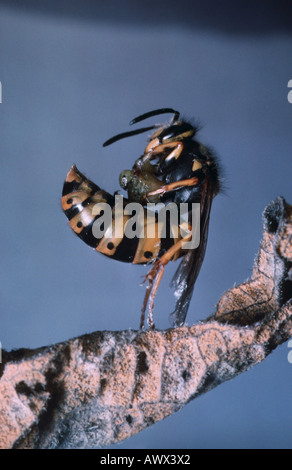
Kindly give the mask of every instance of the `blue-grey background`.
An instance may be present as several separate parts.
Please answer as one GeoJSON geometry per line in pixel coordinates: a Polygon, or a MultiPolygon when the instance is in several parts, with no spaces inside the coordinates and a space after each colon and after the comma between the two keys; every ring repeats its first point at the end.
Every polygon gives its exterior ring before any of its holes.
{"type": "MultiPolygon", "coordinates": [[[[292,12],[290,2],[172,1],[149,2],[121,1],[8,1],[0,1],[0,80],[2,84],[2,103],[0,107],[1,203],[1,325],[0,340],[4,349],[43,346],[96,330],[138,328],[144,287],[138,286],[148,268],[120,263],[95,253],[70,231],[60,205],[62,185],[68,169],[73,163],[92,180],[110,192],[117,190],[120,170],[129,168],[145,147],[147,135],[136,136],[102,149],[102,143],[116,133],[128,130],[128,122],[137,115],[161,107],[172,107],[203,124],[200,140],[215,149],[224,168],[225,192],[216,199],[213,206],[207,254],[196,287],[187,320],[189,325],[211,314],[220,296],[225,290],[249,277],[262,234],[261,214],[265,206],[279,194],[292,203],[291,179],[292,105],[287,101],[288,82],[292,77],[292,12]]],[[[292,366],[287,359],[287,343],[280,347],[263,363],[190,403],[179,412],[113,448],[290,448],[292,440],[292,366]]],[[[168,267],[156,300],[155,323],[158,328],[169,328],[168,316],[175,303],[168,285],[177,265],[168,267]]]]}

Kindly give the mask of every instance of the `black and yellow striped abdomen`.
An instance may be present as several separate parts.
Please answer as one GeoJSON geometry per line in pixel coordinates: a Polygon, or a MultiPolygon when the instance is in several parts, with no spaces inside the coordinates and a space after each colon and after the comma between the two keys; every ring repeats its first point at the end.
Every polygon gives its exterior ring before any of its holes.
{"type": "MultiPolygon", "coordinates": [[[[62,207],[71,228],[85,243],[99,252],[114,259],[135,264],[147,264],[152,262],[158,258],[170,248],[177,240],[173,238],[162,238],[158,235],[161,229],[155,217],[152,217],[153,231],[155,235],[150,238],[146,236],[129,238],[125,237],[125,229],[131,218],[131,215],[127,215],[124,210],[129,200],[122,197],[123,203],[122,210],[117,209],[115,197],[103,190],[93,182],[89,180],[73,165],[69,171],[63,186],[62,201],[62,207]],[[104,202],[110,206],[112,213],[112,223],[122,228],[121,232],[119,236],[115,236],[115,231],[108,227],[104,227],[104,236],[97,237],[93,229],[94,224],[101,215],[97,208],[100,204],[101,209],[104,202]]],[[[146,225],[149,220],[147,217],[147,210],[143,207],[144,215],[144,219],[145,235],[149,229],[146,225]]]]}

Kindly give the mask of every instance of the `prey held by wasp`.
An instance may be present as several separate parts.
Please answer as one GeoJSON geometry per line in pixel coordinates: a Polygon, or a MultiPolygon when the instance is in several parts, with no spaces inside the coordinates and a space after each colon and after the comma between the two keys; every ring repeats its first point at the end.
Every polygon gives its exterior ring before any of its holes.
{"type": "Polygon", "coordinates": [[[153,116],[170,113],[174,116],[168,124],[158,124],[128,131],[117,135],[106,141],[103,145],[107,146],[124,138],[154,130],[143,153],[134,163],[132,169],[122,171],[119,178],[121,188],[127,191],[129,197],[123,198],[120,205],[116,204],[116,197],[108,193],[87,178],[73,165],[68,173],[63,187],[62,208],[69,221],[71,229],[87,244],[99,252],[114,259],[135,264],[151,264],[152,266],[145,278],[147,283],[146,292],[142,307],[140,327],[144,327],[145,315],[148,306],[148,326],[154,328],[153,312],[154,300],[166,266],[170,261],[181,260],[173,278],[171,285],[175,292],[176,300],[175,310],[171,315],[172,325],[177,326],[184,324],[196,280],[204,258],[207,242],[210,213],[213,199],[220,191],[220,178],[217,160],[212,151],[195,139],[199,128],[180,118],[180,113],[172,108],[162,108],[140,115],[131,121],[130,126],[153,116]],[[139,222],[143,236],[128,236],[129,228],[133,223],[128,207],[138,203],[141,207],[139,222]],[[149,206],[175,208],[178,217],[176,221],[167,214],[162,224],[158,209],[149,215],[149,206]],[[195,232],[199,232],[199,246],[190,244],[195,232]],[[199,205],[198,218],[193,218],[193,205],[199,205]],[[104,217],[106,207],[111,209],[110,219],[104,217]],[[101,225],[102,220],[103,232],[95,229],[101,225]],[[112,229],[113,225],[120,230],[112,229]]]}

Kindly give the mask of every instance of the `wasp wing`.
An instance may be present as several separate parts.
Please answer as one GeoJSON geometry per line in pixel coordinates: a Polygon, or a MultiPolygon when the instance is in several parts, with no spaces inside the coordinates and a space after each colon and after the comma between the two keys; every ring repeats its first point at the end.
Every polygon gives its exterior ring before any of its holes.
{"type": "Polygon", "coordinates": [[[193,292],[195,283],[201,268],[204,259],[207,243],[210,214],[213,198],[216,193],[214,190],[212,181],[209,174],[207,175],[205,180],[201,205],[200,230],[200,244],[198,248],[190,250],[183,257],[171,282],[171,286],[174,290],[174,294],[177,299],[174,312],[170,314],[170,321],[174,327],[183,325],[186,317],[193,292]]]}

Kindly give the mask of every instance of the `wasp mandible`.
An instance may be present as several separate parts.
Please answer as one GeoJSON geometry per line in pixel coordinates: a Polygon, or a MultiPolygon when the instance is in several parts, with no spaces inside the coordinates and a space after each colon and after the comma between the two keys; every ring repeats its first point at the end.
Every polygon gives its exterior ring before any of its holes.
{"type": "Polygon", "coordinates": [[[180,113],[170,108],[162,108],[144,114],[133,119],[130,126],[153,116],[169,113],[173,114],[170,123],[165,125],[158,124],[133,130],[119,134],[106,141],[103,145],[107,146],[121,139],[132,136],[155,129],[143,154],[135,162],[131,170],[123,170],[120,175],[120,186],[128,192],[128,198],[123,198],[122,211],[115,206],[115,198],[92,182],[79,172],[75,165],[71,167],[64,184],[62,199],[62,207],[72,229],[83,241],[96,250],[114,259],[135,264],[154,264],[144,279],[148,282],[142,309],[140,328],[144,327],[145,313],[148,305],[148,326],[154,328],[153,314],[154,300],[167,263],[182,258],[171,284],[175,291],[176,305],[171,317],[173,326],[179,326],[184,323],[197,277],[204,258],[207,242],[209,221],[212,202],[220,189],[220,174],[217,159],[211,150],[195,139],[198,128],[186,121],[180,119],[180,113]],[[176,205],[179,214],[182,206],[187,208],[188,218],[184,232],[174,230],[170,223],[166,236],[162,237],[157,213],[150,218],[154,235],[140,237],[128,238],[125,232],[131,216],[124,210],[129,202],[141,204],[143,208],[142,225],[149,225],[149,217],[148,204],[163,204],[167,207],[171,203],[176,205]],[[94,225],[102,215],[102,210],[95,211],[96,204],[108,204],[112,210],[112,220],[116,226],[122,227],[122,232],[117,235],[111,228],[105,227],[102,236],[94,236],[94,225]],[[185,248],[193,233],[191,214],[193,203],[200,203],[200,242],[198,247],[194,249],[185,248]]]}

